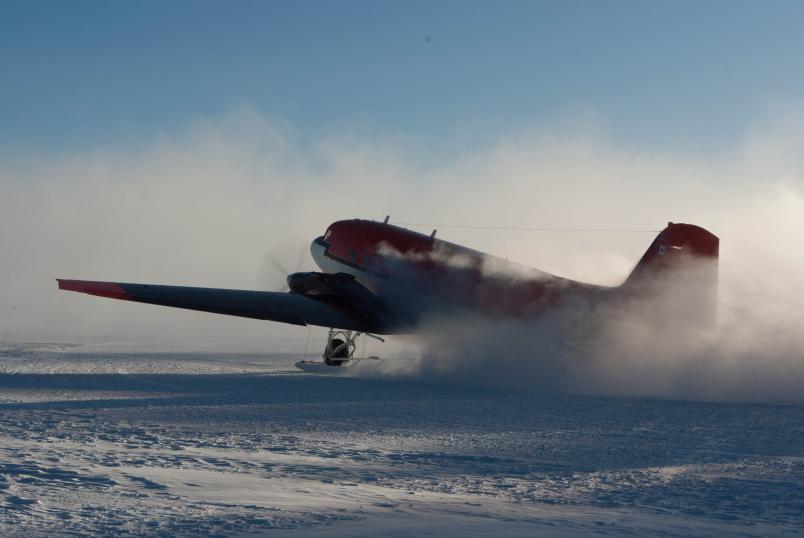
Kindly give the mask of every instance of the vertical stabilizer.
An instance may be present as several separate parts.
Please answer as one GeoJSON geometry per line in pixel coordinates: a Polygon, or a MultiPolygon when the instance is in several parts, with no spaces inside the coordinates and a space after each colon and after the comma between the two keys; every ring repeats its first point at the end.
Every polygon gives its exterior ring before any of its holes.
{"type": "Polygon", "coordinates": [[[651,309],[663,317],[671,316],[697,324],[712,324],[716,320],[718,275],[719,237],[696,225],[671,222],[656,238],[642,257],[621,288],[630,296],[650,300],[656,300],[651,309]]]}

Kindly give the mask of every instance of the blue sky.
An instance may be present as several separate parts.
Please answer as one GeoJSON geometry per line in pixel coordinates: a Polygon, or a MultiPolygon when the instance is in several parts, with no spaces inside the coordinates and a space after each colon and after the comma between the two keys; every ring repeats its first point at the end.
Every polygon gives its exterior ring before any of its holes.
{"type": "Polygon", "coordinates": [[[560,125],[575,118],[593,118],[611,138],[626,145],[668,149],[720,149],[738,141],[748,125],[778,105],[801,100],[804,89],[804,2],[669,2],[373,2],[63,2],[0,2],[0,148],[5,150],[44,149],[62,151],[145,142],[157,133],[171,132],[199,118],[214,117],[243,105],[253,107],[270,120],[292,127],[302,138],[349,133],[406,137],[424,148],[447,152],[458,143],[489,141],[515,131],[560,125]]]}

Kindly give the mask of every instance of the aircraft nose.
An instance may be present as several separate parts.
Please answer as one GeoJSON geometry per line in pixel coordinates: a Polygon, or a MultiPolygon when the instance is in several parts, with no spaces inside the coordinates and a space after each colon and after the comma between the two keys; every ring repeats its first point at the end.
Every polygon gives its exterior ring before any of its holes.
{"type": "Polygon", "coordinates": [[[313,259],[319,267],[325,270],[326,262],[325,252],[330,246],[328,241],[323,236],[319,236],[310,243],[310,252],[313,259]]]}

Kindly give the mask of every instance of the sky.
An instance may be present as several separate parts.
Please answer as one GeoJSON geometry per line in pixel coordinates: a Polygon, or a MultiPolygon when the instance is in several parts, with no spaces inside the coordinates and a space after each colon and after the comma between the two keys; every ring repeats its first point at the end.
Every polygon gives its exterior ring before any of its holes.
{"type": "Polygon", "coordinates": [[[644,148],[720,150],[736,143],[747,125],[789,101],[798,101],[804,89],[804,74],[800,62],[804,29],[804,3],[791,1],[588,2],[578,1],[482,2],[470,1],[408,2],[120,1],[49,2],[6,0],[0,4],[0,145],[6,153],[37,149],[68,152],[101,146],[146,144],[156,133],[173,133],[195,119],[223,114],[238,106],[252,106],[272,121],[293,127],[302,143],[322,135],[394,136],[407,140],[427,159],[447,158],[463,148],[486,144],[510,131],[582,121],[599,123],[614,140],[644,148]]]}
{"type": "MultiPolygon", "coordinates": [[[[56,277],[273,290],[284,279],[265,278],[265,254],[276,253],[292,267],[301,248],[337,218],[392,218],[392,222],[657,230],[670,220],[701,224],[721,237],[721,281],[763,303],[735,305],[775,319],[797,320],[802,306],[790,298],[804,295],[804,153],[804,68],[804,2],[470,2],[22,2],[0,1],[0,335],[7,339],[111,338],[258,342],[285,335],[304,341],[306,331],[272,324],[98,299],[55,290],[56,277]]],[[[529,234],[442,228],[438,236],[571,278],[612,285],[623,280],[655,234],[529,234]]]]}

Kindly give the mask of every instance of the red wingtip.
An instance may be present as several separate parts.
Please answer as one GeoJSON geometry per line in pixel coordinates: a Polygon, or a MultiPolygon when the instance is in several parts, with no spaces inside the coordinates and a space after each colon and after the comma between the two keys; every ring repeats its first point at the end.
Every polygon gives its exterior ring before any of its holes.
{"type": "Polygon", "coordinates": [[[131,296],[123,287],[118,284],[110,282],[90,281],[79,280],[57,279],[59,289],[84,293],[98,296],[124,300],[131,300],[131,296]]]}

